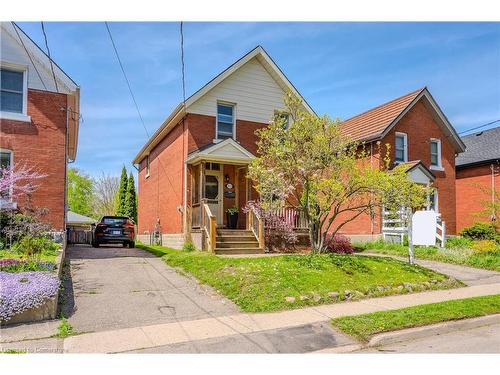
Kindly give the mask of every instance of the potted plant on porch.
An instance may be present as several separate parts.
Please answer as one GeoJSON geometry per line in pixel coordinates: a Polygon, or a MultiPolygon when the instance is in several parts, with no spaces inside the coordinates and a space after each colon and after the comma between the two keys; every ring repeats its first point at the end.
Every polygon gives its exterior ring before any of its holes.
{"type": "Polygon", "coordinates": [[[231,207],[233,208],[229,208],[226,210],[227,220],[227,224],[229,229],[236,229],[237,227],[238,217],[239,209],[236,207],[231,207]]]}

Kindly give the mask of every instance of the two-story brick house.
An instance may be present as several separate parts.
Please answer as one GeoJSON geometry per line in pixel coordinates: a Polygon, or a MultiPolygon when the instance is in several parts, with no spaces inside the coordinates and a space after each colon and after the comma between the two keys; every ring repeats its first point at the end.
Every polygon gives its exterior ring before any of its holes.
{"type": "MultiPolygon", "coordinates": [[[[2,167],[12,167],[24,165],[31,167],[47,177],[37,181],[38,188],[32,196],[32,203],[35,207],[48,209],[48,213],[43,218],[57,231],[63,231],[65,227],[66,175],[67,163],[76,159],[79,121],[79,87],[55,62],[51,61],[44,51],[15,24],[10,22],[1,22],[0,87],[1,94],[0,105],[0,153],[2,167]]],[[[2,206],[21,209],[26,202],[13,202],[2,198],[2,206]]]]}
{"type": "MultiPolygon", "coordinates": [[[[191,236],[198,247],[211,244],[222,253],[224,248],[239,247],[248,250],[256,250],[260,245],[257,227],[255,218],[242,214],[241,210],[249,200],[258,198],[251,181],[246,177],[248,165],[257,152],[255,131],[267,125],[272,118],[284,109],[283,96],[290,89],[303,100],[304,110],[315,113],[261,46],[257,47],[221,73],[175,109],[132,161],[139,168],[138,195],[138,232],[141,239],[147,242],[155,229],[163,234],[163,244],[179,248],[187,237],[191,236]],[[238,232],[231,234],[220,230],[228,225],[224,213],[231,207],[239,208],[238,232]],[[208,222],[211,214],[215,230],[211,232],[208,222]]],[[[342,126],[348,135],[357,140],[367,142],[368,147],[378,141],[393,145],[397,162],[409,162],[409,174],[421,183],[434,183],[438,190],[435,202],[439,196],[443,218],[449,221],[450,233],[455,231],[454,154],[464,150],[460,139],[428,91],[424,88],[346,121],[342,126]]],[[[356,237],[378,236],[381,232],[381,218],[359,217],[344,228],[344,233],[356,237]]],[[[290,216],[298,228],[305,229],[298,213],[290,216]]],[[[382,167],[373,152],[373,166],[382,167]]]]}

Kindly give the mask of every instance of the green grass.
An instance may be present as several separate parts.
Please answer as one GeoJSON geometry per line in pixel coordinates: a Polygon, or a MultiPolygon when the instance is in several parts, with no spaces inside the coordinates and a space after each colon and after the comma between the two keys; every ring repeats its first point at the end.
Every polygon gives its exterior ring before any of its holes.
{"type": "Polygon", "coordinates": [[[368,341],[370,337],[375,334],[402,329],[433,324],[440,322],[464,319],[500,313],[500,295],[487,296],[470,298],[423,305],[396,310],[379,312],[333,319],[331,323],[347,334],[357,338],[362,341],[368,341]]]}
{"type": "Polygon", "coordinates": [[[20,350],[14,349],[5,349],[0,351],[0,354],[27,354],[27,351],[20,350]]]}
{"type": "MultiPolygon", "coordinates": [[[[23,254],[7,249],[3,249],[5,250],[0,250],[0,259],[6,258],[19,259],[23,258],[23,254]]],[[[55,263],[55,260],[57,256],[57,251],[45,251],[44,253],[40,255],[39,260],[42,262],[51,262],[55,263]]]]}
{"type": "MultiPolygon", "coordinates": [[[[416,246],[414,252],[416,258],[439,261],[485,269],[500,271],[500,251],[487,253],[475,253],[472,249],[464,247],[441,248],[433,247],[422,247],[416,246]]],[[[384,243],[383,241],[374,241],[362,244],[355,244],[356,249],[363,251],[367,251],[381,254],[401,256],[406,257],[408,254],[408,247],[397,244],[384,243]]]]}
{"type": "Polygon", "coordinates": [[[275,311],[313,305],[338,302],[347,299],[353,299],[405,293],[430,289],[450,288],[461,284],[442,275],[421,267],[408,265],[407,263],[388,258],[374,257],[364,257],[332,254],[318,255],[287,255],[271,257],[231,258],[223,258],[203,252],[185,252],[158,246],[146,246],[136,245],[162,258],[167,264],[195,277],[203,283],[208,284],[233,301],[244,311],[249,312],[275,311]],[[293,297],[294,301],[286,301],[287,297],[293,297]]]}

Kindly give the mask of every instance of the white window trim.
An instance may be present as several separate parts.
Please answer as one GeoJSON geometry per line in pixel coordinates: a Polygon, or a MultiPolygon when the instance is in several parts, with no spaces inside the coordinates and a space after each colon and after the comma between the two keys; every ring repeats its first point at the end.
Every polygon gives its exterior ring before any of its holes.
{"type": "Polygon", "coordinates": [[[398,132],[396,132],[395,135],[395,141],[394,146],[395,151],[394,155],[395,163],[401,163],[408,162],[408,138],[406,133],[398,132]],[[404,139],[404,159],[405,160],[401,161],[396,160],[396,139],[398,136],[402,136],[404,139]]]}
{"type": "MultiPolygon", "coordinates": [[[[437,151],[438,165],[434,165],[430,164],[430,168],[431,170],[444,171],[444,169],[442,166],[442,159],[441,144],[441,140],[436,138],[431,138],[430,141],[430,143],[435,142],[437,143],[437,151]]],[[[431,156],[432,158],[432,153],[431,156]]]]}
{"type": "Polygon", "coordinates": [[[222,141],[224,139],[220,138],[219,139],[218,128],[218,111],[217,107],[219,104],[233,107],[233,130],[232,139],[236,141],[236,103],[229,102],[220,100],[219,99],[216,103],[216,116],[215,121],[216,119],[215,139],[213,141],[214,143],[218,143],[222,141]]]}
{"type": "Polygon", "coordinates": [[[31,122],[31,117],[27,115],[28,91],[28,67],[29,66],[2,61],[0,64],[0,68],[8,70],[17,71],[23,73],[23,106],[22,113],[4,111],[0,111],[0,119],[14,120],[17,121],[31,122]]]}
{"type": "Polygon", "coordinates": [[[146,171],[145,178],[148,178],[150,175],[150,155],[148,155],[150,154],[146,155],[146,171]]]}

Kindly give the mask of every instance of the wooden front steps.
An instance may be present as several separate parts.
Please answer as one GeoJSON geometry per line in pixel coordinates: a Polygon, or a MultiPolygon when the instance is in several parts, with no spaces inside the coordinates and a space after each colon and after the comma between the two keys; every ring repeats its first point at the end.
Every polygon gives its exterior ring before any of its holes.
{"type": "Polygon", "coordinates": [[[264,253],[264,249],[260,248],[257,239],[251,230],[241,230],[237,229],[233,230],[229,229],[218,229],[217,232],[215,253],[219,255],[228,254],[259,254],[264,253]]]}

